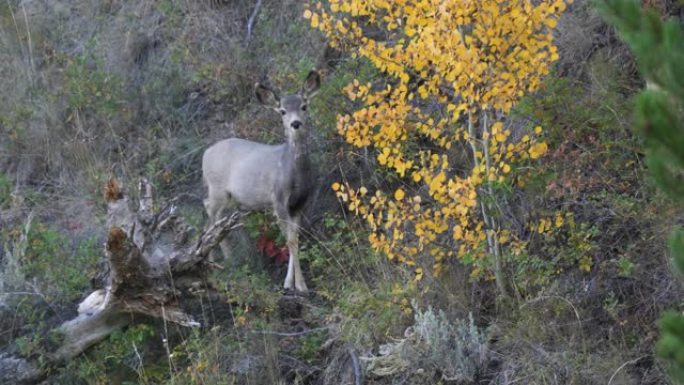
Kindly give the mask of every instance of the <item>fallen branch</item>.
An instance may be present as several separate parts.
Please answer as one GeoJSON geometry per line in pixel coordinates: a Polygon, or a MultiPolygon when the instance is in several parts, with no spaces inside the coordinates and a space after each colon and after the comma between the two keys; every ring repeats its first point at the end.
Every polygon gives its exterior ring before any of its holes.
{"type": "Polygon", "coordinates": [[[359,362],[359,359],[355,351],[352,347],[348,347],[348,351],[351,357],[352,360],[353,370],[354,368],[355,385],[361,385],[362,383],[361,370],[359,362]]]}
{"type": "MultiPolygon", "coordinates": [[[[196,327],[200,324],[181,309],[179,302],[190,288],[201,284],[210,270],[220,267],[209,259],[209,252],[232,230],[239,226],[237,214],[221,219],[208,228],[193,241],[192,234],[194,230],[177,215],[175,205],[168,205],[158,212],[154,212],[154,202],[151,184],[142,177],[139,183],[139,199],[136,205],[131,204],[118,181],[111,179],[105,187],[105,199],[107,203],[107,239],[105,248],[109,270],[106,280],[107,286],[88,295],[78,306],[78,316],[54,329],[59,337],[57,346],[47,349],[48,367],[62,364],[108,336],[114,331],[133,322],[136,315],[150,316],[188,327],[196,327]],[[138,211],[132,211],[133,205],[138,211]]],[[[0,383],[27,384],[37,382],[42,376],[46,366],[40,367],[28,359],[0,353],[0,383]]]]}

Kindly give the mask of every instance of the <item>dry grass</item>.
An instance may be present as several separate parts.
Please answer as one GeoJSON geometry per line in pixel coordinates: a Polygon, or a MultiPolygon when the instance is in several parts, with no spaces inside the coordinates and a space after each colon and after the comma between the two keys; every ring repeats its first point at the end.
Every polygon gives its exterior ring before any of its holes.
{"type": "MultiPolygon", "coordinates": [[[[443,325],[473,313],[477,326],[493,325],[488,366],[468,378],[480,384],[655,384],[667,382],[650,352],[657,335],[652,322],[665,307],[680,306],[681,283],[673,279],[664,258],[663,237],[677,213],[649,190],[627,110],[628,96],[640,85],[628,55],[585,1],[576,1],[559,25],[557,37],[561,58],[556,72],[573,87],[569,97],[537,95],[540,101],[523,120],[549,118],[556,126],[544,124],[554,146],[542,169],[557,180],[530,191],[517,191],[510,197],[510,218],[564,209],[574,211],[576,221],[596,225],[600,232],[590,237],[595,265],[590,273],[579,272],[573,261],[560,261],[563,272],[553,273],[545,284],[523,282],[540,269],[509,273],[520,283],[520,298],[498,303],[490,283],[469,281],[469,272],[454,262],[441,278],[426,277],[420,282],[368,250],[365,231],[339,204],[328,187],[335,181],[394,183],[373,168],[373,154],[362,150],[340,151],[342,140],[333,134],[335,117],[345,100],[339,91],[347,80],[366,71],[362,64],[340,61],[312,106],[312,116],[324,126],[313,132],[320,186],[315,193],[302,248],[305,270],[317,290],[300,318],[284,317],[276,309],[283,270],[263,260],[229,267],[215,283],[235,303],[218,305],[205,298],[198,298],[200,311],[216,328],[195,333],[155,324],[160,333],[142,343],[133,329],[112,340],[59,375],[68,382],[70,369],[83,382],[94,373],[108,374],[107,356],[122,356],[134,369],[121,365],[130,380],[146,383],[290,383],[323,384],[354,383],[351,349],[364,357],[377,356],[379,346],[400,337],[413,320],[408,299],[417,298],[420,307],[444,310],[443,325]],[[276,333],[312,330],[323,325],[336,332],[280,336],[276,333]],[[621,257],[635,265],[631,274],[623,276],[618,264],[621,257]],[[615,73],[629,81],[614,83],[615,73]]],[[[323,41],[299,21],[304,4],[295,0],[263,0],[248,43],[246,25],[254,10],[255,1],[89,0],[2,1],[0,10],[0,75],[7,92],[0,93],[0,172],[11,180],[11,199],[2,200],[0,229],[21,229],[29,212],[75,239],[103,235],[98,220],[103,211],[102,187],[112,174],[133,181],[140,173],[151,177],[162,198],[184,192],[194,197],[182,209],[203,225],[199,157],[208,144],[233,135],[272,143],[283,140],[278,115],[251,102],[253,83],[267,79],[284,93],[295,91],[308,71],[323,59],[323,41]]],[[[433,356],[431,369],[413,367],[414,372],[366,380],[373,384],[436,382],[457,371],[433,356]]],[[[530,241],[531,248],[547,261],[572,252],[561,237],[555,243],[540,239],[530,241]]],[[[20,235],[16,244],[0,245],[0,259],[18,278],[16,257],[23,248],[20,235]]]]}

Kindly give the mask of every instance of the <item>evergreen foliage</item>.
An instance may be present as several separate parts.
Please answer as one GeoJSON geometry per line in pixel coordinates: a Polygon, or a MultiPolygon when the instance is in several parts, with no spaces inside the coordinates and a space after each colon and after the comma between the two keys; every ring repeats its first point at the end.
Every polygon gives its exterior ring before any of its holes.
{"type": "MultiPolygon", "coordinates": [[[[637,96],[635,109],[637,126],[645,142],[647,153],[647,164],[658,185],[667,195],[684,204],[684,68],[681,64],[684,60],[684,35],[680,23],[673,19],[662,23],[658,14],[651,10],[643,10],[638,0],[609,0],[599,5],[605,19],[616,28],[620,36],[630,47],[636,56],[641,74],[647,80],[647,88],[637,96]]],[[[657,348],[658,355],[668,361],[673,379],[684,382],[684,316],[671,312],[661,317],[660,326],[662,335],[657,348]]],[[[674,264],[680,272],[684,274],[684,229],[676,227],[669,238],[669,245],[674,264]]]]}

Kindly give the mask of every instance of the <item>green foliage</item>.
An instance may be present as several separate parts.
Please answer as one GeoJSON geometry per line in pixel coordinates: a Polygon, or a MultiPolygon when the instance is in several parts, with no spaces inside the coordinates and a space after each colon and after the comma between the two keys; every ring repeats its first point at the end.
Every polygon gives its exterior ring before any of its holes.
{"type": "Polygon", "coordinates": [[[533,296],[553,285],[568,272],[580,271],[585,275],[606,267],[620,276],[629,276],[635,267],[631,259],[633,250],[643,244],[643,240],[630,235],[634,232],[626,228],[649,228],[651,215],[655,210],[643,196],[641,156],[638,151],[639,139],[629,131],[631,106],[628,96],[633,88],[629,75],[607,52],[599,49],[586,66],[589,78],[581,81],[568,77],[551,76],[545,80],[539,92],[526,98],[516,107],[514,117],[522,123],[545,126],[545,136],[552,149],[546,161],[520,171],[517,180],[525,195],[522,203],[526,209],[516,215],[527,215],[552,222],[551,230],[540,232],[532,227],[526,240],[531,243],[529,249],[518,257],[519,265],[509,263],[514,269],[516,287],[524,297],[533,296]],[[573,215],[561,217],[562,226],[556,226],[557,212],[566,212],[573,215]],[[617,250],[606,248],[611,244],[618,244],[617,250]]]}
{"type": "Polygon", "coordinates": [[[621,277],[626,278],[630,277],[633,273],[636,266],[633,262],[623,255],[615,261],[616,266],[618,270],[618,275],[621,277]]]}
{"type": "Polygon", "coordinates": [[[458,318],[454,319],[442,311],[436,312],[430,307],[425,311],[421,311],[413,300],[415,312],[413,325],[406,330],[404,337],[382,345],[379,350],[379,356],[367,358],[366,371],[378,377],[403,375],[405,379],[411,378],[410,383],[463,383],[475,383],[478,375],[486,366],[490,358],[489,345],[487,333],[481,330],[475,324],[471,314],[467,320],[458,318]]]}
{"type": "MultiPolygon", "coordinates": [[[[266,319],[274,313],[277,307],[277,303],[280,293],[272,289],[275,284],[273,280],[261,266],[257,263],[249,263],[235,267],[229,272],[215,274],[216,283],[214,287],[225,287],[224,294],[227,301],[237,304],[233,309],[233,317],[237,319],[244,315],[241,313],[243,308],[263,317],[266,319]]],[[[242,318],[239,322],[246,322],[247,318],[242,318]]]]}
{"type": "Polygon", "coordinates": [[[354,106],[345,95],[343,90],[346,85],[350,83],[356,78],[362,83],[369,82],[379,76],[377,68],[371,64],[368,60],[362,59],[356,60],[346,60],[340,63],[338,67],[326,77],[311,105],[312,109],[311,114],[315,122],[317,127],[333,135],[340,110],[352,109],[354,106]]]}
{"type": "Polygon", "coordinates": [[[307,335],[301,339],[299,348],[297,352],[297,356],[303,360],[310,363],[320,359],[320,353],[321,347],[326,340],[326,334],[324,330],[319,332],[315,332],[307,335]]]}
{"type": "Polygon", "coordinates": [[[684,95],[684,67],[680,66],[684,58],[684,33],[679,22],[673,20],[663,23],[654,11],[642,11],[639,1],[609,0],[600,4],[604,17],[616,27],[621,37],[627,42],[637,58],[640,70],[646,81],[653,84],[652,89],[641,92],[636,99],[636,110],[637,126],[645,140],[648,153],[648,166],[662,189],[676,199],[684,199],[684,178],[679,170],[684,169],[684,124],[682,124],[684,95]]]}
{"type": "Polygon", "coordinates": [[[684,373],[681,368],[684,368],[684,349],[681,347],[684,346],[684,320],[682,320],[682,315],[674,312],[666,312],[661,318],[659,324],[661,332],[661,337],[658,343],[656,350],[659,356],[666,359],[673,379],[680,383],[684,383],[684,373]]]}
{"type": "Polygon", "coordinates": [[[65,87],[69,104],[74,109],[80,111],[89,111],[100,115],[104,118],[110,118],[118,112],[122,104],[122,85],[119,78],[105,70],[103,60],[92,53],[95,41],[91,39],[84,53],[67,60],[65,71],[66,78],[65,87]]]}
{"type": "Polygon", "coordinates": [[[275,240],[281,245],[285,240],[284,235],[280,233],[276,218],[273,215],[266,212],[258,211],[250,212],[250,213],[242,219],[242,222],[249,235],[253,239],[257,239],[259,236],[264,235],[271,239],[275,240]]]}
{"type": "Polygon", "coordinates": [[[312,269],[323,274],[324,270],[335,264],[334,255],[329,254],[333,250],[339,253],[342,252],[347,253],[352,251],[354,244],[350,227],[348,223],[341,217],[327,213],[323,220],[323,224],[326,230],[330,235],[326,239],[322,239],[317,242],[305,246],[300,253],[300,259],[306,261],[310,264],[312,269]]]}
{"type": "Polygon", "coordinates": [[[489,356],[487,332],[481,331],[475,324],[471,313],[468,320],[458,319],[454,321],[449,320],[443,310],[436,313],[430,307],[424,313],[417,309],[415,315],[414,330],[425,352],[425,359],[438,371],[442,373],[443,378],[452,381],[472,382],[479,371],[483,369],[488,361],[489,356]]]}
{"type": "Polygon", "coordinates": [[[22,272],[30,279],[35,279],[39,288],[48,301],[69,302],[80,298],[89,286],[89,275],[84,273],[93,269],[100,255],[101,247],[96,238],[84,239],[75,243],[67,236],[51,226],[39,222],[33,224],[28,234],[28,241],[24,259],[20,261],[22,272]]]}
{"type": "Polygon", "coordinates": [[[389,336],[401,334],[402,325],[406,320],[405,316],[412,312],[408,300],[414,294],[397,284],[393,285],[387,282],[381,283],[376,287],[372,287],[366,284],[359,282],[351,284],[342,291],[336,305],[336,311],[343,315],[342,328],[343,338],[357,345],[366,346],[372,346],[384,340],[389,336]]]}
{"type": "Polygon", "coordinates": [[[41,335],[39,334],[32,335],[19,337],[15,342],[18,350],[22,355],[26,357],[30,357],[34,356],[42,351],[40,347],[41,335]]]}
{"type": "MultiPolygon", "coordinates": [[[[653,89],[641,92],[636,99],[636,114],[637,126],[643,137],[647,148],[647,163],[652,175],[661,189],[680,203],[684,202],[684,122],[684,56],[684,32],[679,22],[673,19],[663,23],[655,12],[642,10],[641,3],[635,0],[607,0],[599,4],[604,17],[616,28],[621,38],[625,40],[636,56],[641,73],[648,82],[652,82],[653,89]]],[[[673,378],[684,382],[684,316],[669,312],[661,320],[661,339],[658,345],[658,354],[668,361],[670,372],[673,378]]],[[[684,229],[676,228],[670,238],[670,249],[676,267],[684,274],[684,229]]]]}
{"type": "Polygon", "coordinates": [[[144,346],[151,342],[156,333],[154,327],[143,324],[139,324],[111,334],[108,339],[96,345],[83,356],[70,361],[65,368],[61,369],[54,381],[58,384],[106,384],[115,381],[124,384],[144,384],[157,383],[168,375],[166,358],[164,354],[145,355],[144,346]]]}
{"type": "Polygon", "coordinates": [[[221,353],[226,353],[238,348],[239,342],[227,338],[221,333],[219,328],[215,328],[205,333],[201,333],[197,330],[193,330],[187,338],[173,348],[171,355],[171,361],[176,371],[163,383],[196,385],[209,383],[224,384],[235,384],[234,380],[231,381],[231,376],[219,372],[221,353]]]}
{"type": "Polygon", "coordinates": [[[671,96],[675,93],[669,90],[665,92],[659,91],[644,91],[637,97],[636,104],[637,125],[641,128],[648,149],[647,164],[654,178],[664,192],[674,199],[684,203],[684,177],[681,172],[684,168],[684,125],[680,122],[684,115],[681,110],[684,105],[675,103],[671,96]]]}
{"type": "Polygon", "coordinates": [[[530,255],[526,251],[516,257],[517,262],[513,274],[513,279],[518,290],[522,293],[526,293],[533,294],[538,288],[548,286],[557,274],[558,270],[556,261],[551,260],[535,255],[530,255]]]}
{"type": "Polygon", "coordinates": [[[684,272],[684,228],[679,227],[674,229],[670,235],[669,242],[670,253],[671,253],[675,266],[680,272],[684,272]]]}
{"type": "Polygon", "coordinates": [[[7,208],[11,202],[11,182],[10,178],[6,175],[0,171],[0,209],[7,208]]]}

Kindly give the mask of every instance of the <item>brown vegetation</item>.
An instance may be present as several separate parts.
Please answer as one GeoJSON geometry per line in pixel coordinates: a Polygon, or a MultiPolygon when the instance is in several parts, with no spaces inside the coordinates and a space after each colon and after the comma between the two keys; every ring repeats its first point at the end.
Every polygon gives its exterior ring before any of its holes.
{"type": "MultiPolygon", "coordinates": [[[[629,52],[586,1],[574,1],[559,22],[556,37],[560,59],[537,93],[523,99],[509,117],[514,131],[541,124],[548,147],[548,156],[513,171],[515,183],[499,192],[506,202],[497,220],[517,230],[528,243],[529,252],[505,262],[511,297],[501,300],[492,281],[471,278],[471,269],[451,259],[438,277],[426,270],[419,283],[414,270],[394,263],[373,252],[366,239],[368,230],[338,201],[330,187],[337,180],[393,192],[407,183],[377,167],[374,148],[349,148],[335,131],[338,116],[359,108],[342,91],[354,78],[369,82],[382,76],[367,64],[328,47],[302,16],[306,4],[292,0],[263,0],[257,13],[255,1],[8,1],[0,4],[0,194],[0,371],[11,366],[30,377],[37,375],[21,363],[46,363],[61,341],[49,332],[78,315],[75,310],[88,294],[108,286],[111,273],[120,294],[137,297],[126,311],[157,315],[177,306],[179,319],[188,316],[203,326],[191,328],[145,317],[123,317],[107,338],[59,367],[46,371],[46,382],[60,384],[140,383],[145,384],[371,384],[665,384],[669,381],[652,349],[658,337],[655,321],[664,309],[682,310],[682,282],[669,271],[664,240],[672,224],[681,221],[682,213],[654,188],[643,162],[643,146],[633,132],[631,96],[644,86],[629,52]],[[152,236],[168,258],[170,244],[186,242],[183,255],[205,255],[189,246],[208,244],[197,231],[205,227],[200,159],[202,151],[218,140],[234,136],[270,143],[283,141],[278,117],[258,107],[251,95],[257,80],[281,87],[297,83],[314,67],[325,70],[320,93],[308,108],[314,125],[311,156],[318,173],[303,223],[300,257],[312,293],[305,299],[282,294],[280,287],[287,270],[257,249],[257,238],[279,247],[284,243],[271,216],[255,213],[240,219],[246,231],[228,236],[238,249],[235,260],[218,261],[225,267],[198,280],[175,280],[182,275],[201,277],[212,264],[177,261],[173,282],[149,260],[159,257],[135,241],[152,236]],[[161,214],[177,218],[183,225],[160,237],[145,233],[161,214]],[[130,262],[134,245],[141,252],[135,269],[109,271],[111,258],[130,262]],[[148,175],[150,189],[121,188],[110,176],[129,181],[148,175]],[[107,217],[113,205],[125,206],[143,201],[143,209],[107,217]],[[195,294],[193,301],[178,301],[176,284],[195,294]],[[562,210],[563,225],[538,232],[542,220],[554,223],[562,210]],[[136,296],[153,285],[167,291],[149,296],[136,296]],[[134,216],[142,225],[123,225],[134,216]],[[153,278],[141,277],[146,268],[153,278]]],[[[668,1],[656,1],[663,14],[680,14],[681,7],[668,1]]],[[[466,154],[452,172],[469,172],[466,154]]],[[[452,148],[455,157],[468,148],[452,148]]]]}

